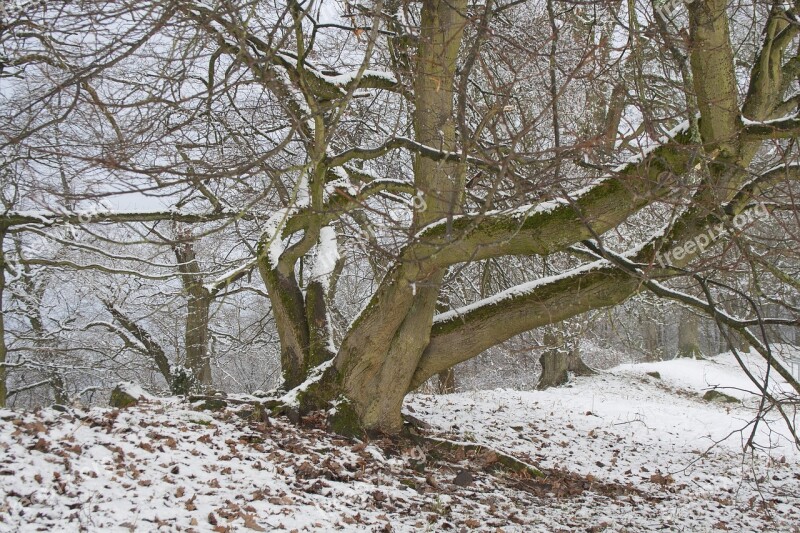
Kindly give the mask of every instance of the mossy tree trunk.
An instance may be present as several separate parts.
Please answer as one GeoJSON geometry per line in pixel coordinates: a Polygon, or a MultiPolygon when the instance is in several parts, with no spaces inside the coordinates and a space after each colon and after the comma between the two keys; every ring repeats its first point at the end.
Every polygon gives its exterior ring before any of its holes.
{"type": "MultiPolygon", "coordinates": [[[[683,247],[720,220],[717,215],[723,207],[733,215],[744,209],[754,189],[748,184],[748,167],[763,140],[749,137],[742,127],[725,0],[710,0],[689,5],[692,81],[700,115],[700,145],[694,135],[682,135],[599,183],[568,205],[537,211],[520,219],[502,215],[451,218],[460,208],[466,160],[417,148],[414,164],[414,186],[424,194],[427,210],[415,213],[413,232],[416,240],[401,251],[364,310],[348,330],[335,356],[334,364],[307,396],[322,404],[336,396],[346,397],[348,417],[363,429],[395,433],[403,426],[400,411],[404,395],[429,379],[524,331],[558,323],[587,311],[621,303],[644,288],[643,281],[621,266],[600,262],[582,267],[526,290],[511,292],[499,299],[491,297],[456,314],[433,319],[444,269],[457,264],[507,255],[548,255],[613,229],[637,211],[674,190],[668,177],[685,176],[697,170],[697,149],[709,154],[691,205],[662,236],[655,236],[626,262],[653,266],[651,276],[669,278],[673,271],[658,268],[660,257],[681,247],[667,262],[681,269],[700,256],[699,246],[683,247]],[[443,222],[419,232],[419,228],[436,221],[443,222]]],[[[415,142],[450,154],[457,153],[453,86],[465,20],[466,2],[423,1],[413,89],[415,108],[413,119],[415,142]]],[[[282,345],[287,386],[300,381],[309,367],[313,320],[294,276],[294,258],[309,250],[322,221],[308,216],[301,242],[277,267],[262,261],[262,273],[272,301],[282,345]]],[[[769,120],[779,101],[781,80],[774,77],[775,55],[770,51],[754,68],[751,84],[744,107],[751,120],[769,120]]],[[[771,29],[764,48],[771,48],[776,33],[771,29]]],[[[313,135],[321,135],[325,125],[318,119],[313,135]]],[[[774,26],[786,26],[776,14],[774,26]]],[[[555,375],[564,376],[562,363],[555,375]]]]}
{"type": "MultiPolygon", "coordinates": [[[[688,246],[712,226],[742,211],[770,180],[754,178],[751,163],[766,139],[788,138],[800,130],[792,119],[767,122],[797,109],[795,98],[782,102],[797,77],[796,61],[784,61],[783,54],[796,40],[799,27],[788,18],[783,3],[774,3],[741,105],[725,0],[700,0],[688,4],[688,70],[682,61],[690,121],[699,110],[698,136],[681,133],[573,195],[562,194],[562,186],[590,180],[592,173],[566,176],[576,165],[561,165],[562,157],[578,157],[578,152],[560,149],[557,117],[553,150],[524,134],[542,124],[525,109],[516,109],[506,81],[518,58],[506,64],[496,52],[512,54],[513,46],[487,46],[487,55],[477,58],[490,14],[506,10],[485,2],[481,21],[481,7],[462,0],[427,0],[401,23],[391,18],[399,6],[394,0],[373,22],[364,61],[356,76],[327,76],[312,65],[317,24],[309,24],[304,6],[293,2],[287,7],[291,36],[277,40],[252,33],[235,6],[217,11],[201,2],[177,2],[166,16],[180,16],[180,23],[191,22],[216,44],[209,70],[224,53],[233,72],[250,69],[253,83],[261,83],[285,109],[291,132],[291,163],[278,174],[298,178],[291,202],[284,183],[277,187],[282,206],[279,224],[266,224],[258,249],[259,268],[268,291],[280,339],[285,387],[303,383],[310,370],[335,356],[334,363],[308,397],[320,402],[344,395],[359,426],[371,430],[396,432],[401,426],[400,408],[405,394],[428,379],[519,333],[557,323],[590,310],[619,304],[643,288],[659,292],[653,281],[677,275],[660,260],[670,252],[669,265],[684,268],[702,255],[698,245],[688,246]],[[332,300],[324,282],[313,280],[304,286],[297,271],[320,240],[322,228],[335,223],[345,210],[365,208],[361,192],[379,182],[394,182],[404,194],[423,195],[425,208],[415,211],[407,245],[399,251],[364,311],[350,327],[337,351],[331,347],[328,309],[332,300]],[[444,270],[460,264],[506,256],[547,256],[569,250],[580,261],[589,248],[603,259],[472,304],[457,315],[434,316],[444,270]],[[409,99],[392,109],[412,109],[413,139],[391,135],[381,147],[340,149],[341,118],[349,114],[348,102],[360,89],[392,91],[409,99]],[[597,241],[640,210],[662,199],[685,206],[663,236],[655,236],[624,257],[612,257],[597,241]],[[479,193],[470,201],[492,211],[460,217],[467,166],[487,179],[492,191],[502,192],[505,180],[519,181],[532,203],[510,215],[479,193]],[[413,184],[403,180],[359,179],[356,196],[332,194],[332,190],[369,167],[361,164],[400,148],[413,154],[413,184]],[[401,78],[366,72],[370,57],[388,55],[406,62],[401,78]],[[381,24],[392,26],[394,50],[373,54],[381,24]],[[504,114],[507,130],[492,140],[492,113],[504,114]],[[496,64],[470,79],[470,65],[489,59],[496,64]],[[456,98],[461,91],[481,94],[470,103],[456,98]],[[421,22],[405,36],[400,27],[416,18],[421,22]],[[548,185],[547,167],[559,168],[548,185]],[[475,31],[463,31],[475,19],[475,31]],[[470,125],[476,115],[483,125],[470,125]]],[[[187,359],[202,379],[207,374],[209,298],[190,248],[177,250],[189,299],[186,334],[187,359]]],[[[625,86],[615,89],[600,144],[613,148],[625,102],[625,86]]],[[[551,84],[553,116],[558,113],[558,94],[571,95],[567,86],[557,87],[557,37],[551,43],[551,84]]],[[[40,223],[16,213],[17,225],[40,223]]],[[[556,361],[554,376],[562,376],[566,361],[556,361]]],[[[209,71],[209,92],[217,84],[209,71]]],[[[169,366],[156,354],[158,368],[169,366]]]]}
{"type": "MultiPolygon", "coordinates": [[[[417,264],[428,259],[425,255],[412,254],[403,259],[385,278],[370,304],[345,338],[336,360],[336,368],[341,378],[341,390],[349,400],[362,425],[367,429],[393,433],[402,427],[400,409],[421,356],[428,343],[444,268],[431,268],[422,272],[417,264]]],[[[423,144],[447,151],[456,151],[456,129],[454,113],[454,91],[457,60],[466,23],[467,0],[426,0],[422,6],[419,41],[414,77],[415,110],[413,116],[414,139],[423,144]]],[[[424,196],[425,208],[415,211],[414,226],[419,228],[442,219],[450,219],[459,212],[464,185],[465,168],[459,162],[435,160],[419,154],[414,160],[414,185],[424,196]]]]}

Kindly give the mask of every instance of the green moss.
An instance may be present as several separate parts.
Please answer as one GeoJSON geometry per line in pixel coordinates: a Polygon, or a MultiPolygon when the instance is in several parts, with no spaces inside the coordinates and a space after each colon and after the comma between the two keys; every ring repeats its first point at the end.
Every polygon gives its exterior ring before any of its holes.
{"type": "Polygon", "coordinates": [[[172,394],[181,396],[186,395],[196,388],[196,382],[188,369],[184,368],[180,368],[173,373],[170,385],[170,389],[172,394]]]}
{"type": "Polygon", "coordinates": [[[714,390],[709,390],[703,395],[703,399],[710,402],[727,403],[740,403],[740,400],[734,397],[724,393],[714,390]]]}
{"type": "Polygon", "coordinates": [[[340,397],[340,398],[333,414],[329,416],[328,423],[331,430],[341,435],[352,437],[361,437],[364,433],[364,429],[360,422],[359,417],[352,405],[346,398],[340,397]]]}
{"type": "Polygon", "coordinates": [[[125,392],[118,386],[111,392],[110,404],[112,407],[119,408],[125,408],[129,407],[138,403],[139,400],[125,392]]]}
{"type": "Polygon", "coordinates": [[[223,409],[227,407],[227,402],[221,399],[210,399],[212,398],[203,400],[200,404],[196,406],[196,410],[214,411],[218,411],[223,409]]]}
{"type": "Polygon", "coordinates": [[[399,480],[400,484],[401,484],[412,489],[417,490],[417,481],[412,478],[402,478],[399,480]]]}

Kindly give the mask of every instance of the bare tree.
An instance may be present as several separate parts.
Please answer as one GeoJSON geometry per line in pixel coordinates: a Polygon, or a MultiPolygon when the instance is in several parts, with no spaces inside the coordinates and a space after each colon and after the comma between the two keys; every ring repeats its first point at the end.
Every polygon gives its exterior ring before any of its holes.
{"type": "MultiPolygon", "coordinates": [[[[34,191],[46,205],[114,195],[104,184],[165,202],[170,208],[135,212],[118,210],[91,218],[86,227],[128,223],[135,235],[126,246],[147,245],[165,223],[197,224],[198,232],[223,234],[239,266],[255,260],[278,333],[284,389],[297,389],[302,411],[339,403],[333,426],[343,431],[401,431],[404,395],[432,378],[524,332],[557,324],[593,310],[618,305],[644,290],[710,317],[748,342],[800,394],[800,385],[772,354],[762,325],[797,325],[797,309],[786,308],[786,317],[765,316],[750,295],[740,314],[724,313],[716,298],[735,293],[716,274],[739,279],[769,275],[763,292],[777,301],[795,279],[796,257],[763,256],[765,264],[743,258],[741,235],[758,231],[748,218],[768,198],[778,216],[795,231],[797,100],[797,6],[757,1],[752,18],[721,0],[694,2],[668,20],[649,2],[551,2],[544,4],[425,0],[410,3],[391,0],[353,6],[347,16],[325,21],[316,2],[64,3],[54,7],[31,6],[22,19],[37,32],[4,34],[4,76],[20,78],[4,107],[17,112],[3,121],[0,144],[23,154],[14,172],[28,189],[7,205],[0,228],[5,234],[44,228],[78,218],[70,211],[54,217],[30,211],[34,191]],[[518,283],[444,311],[437,307],[455,279],[467,277],[473,264],[523,256],[538,268],[522,273],[518,283]],[[54,175],[31,179],[56,158],[72,162],[77,185],[67,194],[51,185],[54,175]],[[80,29],[97,37],[98,49],[74,51],[60,37],[80,29]],[[342,286],[362,288],[363,294],[336,297],[342,286]],[[57,126],[63,128],[57,146],[47,140],[57,126]],[[121,68],[142,77],[121,76],[121,68]]],[[[190,323],[183,342],[204,379],[207,337],[208,296],[189,248],[176,249],[190,323]]],[[[94,268],[120,273],[128,262],[159,273],[164,265],[117,256],[94,268]]],[[[64,267],[66,263],[41,259],[41,266],[64,267]]]]}

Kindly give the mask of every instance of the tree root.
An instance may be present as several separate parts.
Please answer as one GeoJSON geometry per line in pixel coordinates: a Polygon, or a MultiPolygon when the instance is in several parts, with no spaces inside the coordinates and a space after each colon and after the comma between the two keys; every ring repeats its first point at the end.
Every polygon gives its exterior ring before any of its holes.
{"type": "Polygon", "coordinates": [[[531,478],[545,478],[546,474],[534,466],[501,451],[479,444],[460,442],[440,438],[421,435],[413,431],[408,431],[407,435],[416,444],[430,450],[444,449],[449,452],[460,453],[481,457],[485,466],[502,469],[508,472],[531,478]]]}

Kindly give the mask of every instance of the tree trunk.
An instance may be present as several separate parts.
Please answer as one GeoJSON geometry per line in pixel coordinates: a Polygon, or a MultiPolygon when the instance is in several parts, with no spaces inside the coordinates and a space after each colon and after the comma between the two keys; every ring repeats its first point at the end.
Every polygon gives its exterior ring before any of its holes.
{"type": "Polygon", "coordinates": [[[439,392],[441,394],[451,394],[456,392],[456,380],[455,375],[454,368],[451,368],[438,374],[439,392]]]}
{"type": "Polygon", "coordinates": [[[661,360],[663,353],[663,348],[660,342],[659,335],[659,324],[651,320],[647,320],[644,325],[643,329],[644,345],[644,349],[647,361],[654,361],[661,360]]]}
{"type": "Polygon", "coordinates": [[[186,367],[190,369],[197,384],[205,388],[209,387],[212,382],[210,359],[208,351],[208,325],[209,321],[210,297],[190,298],[187,307],[187,313],[185,339],[186,345],[186,367]]]}
{"type": "Polygon", "coordinates": [[[7,399],[7,376],[5,364],[6,364],[7,350],[5,341],[3,300],[5,287],[5,257],[3,253],[3,242],[5,233],[0,231],[0,408],[5,408],[7,399]]]}
{"type": "MultiPolygon", "coordinates": [[[[420,257],[403,257],[386,276],[367,308],[355,323],[344,340],[335,361],[335,367],[340,379],[340,390],[349,401],[360,426],[369,431],[395,433],[402,428],[401,407],[422,354],[429,342],[432,322],[444,272],[440,268],[421,273],[417,265],[420,257]]],[[[423,144],[450,151],[456,150],[454,115],[454,86],[457,60],[466,21],[466,0],[427,0],[422,5],[418,53],[416,59],[414,86],[416,99],[413,120],[415,140],[423,144]]],[[[419,228],[459,212],[464,184],[465,171],[461,163],[438,161],[419,155],[414,160],[415,187],[424,194],[424,206],[415,212],[414,227],[419,228]]]]}
{"type": "Polygon", "coordinates": [[[595,371],[590,368],[582,359],[580,347],[580,338],[574,338],[572,341],[572,346],[568,354],[568,367],[569,371],[578,376],[587,376],[595,374],[595,371]]]}
{"type": "Polygon", "coordinates": [[[678,331],[678,348],[677,357],[682,358],[702,359],[703,355],[699,343],[699,318],[695,313],[684,311],[681,315],[678,331]]]}
{"type": "MultiPolygon", "coordinates": [[[[564,320],[587,310],[618,304],[642,288],[642,282],[620,267],[589,265],[532,289],[474,306],[459,316],[440,320],[430,330],[443,269],[460,262],[475,261],[501,255],[549,254],[608,230],[629,216],[630,212],[650,203],[651,198],[665,194],[664,176],[684,176],[693,163],[688,151],[676,147],[690,139],[681,134],[674,145],[658,149],[645,165],[631,164],[618,180],[609,180],[575,202],[593,209],[577,211],[573,205],[537,213],[507,231],[509,220],[490,217],[474,226],[472,218],[450,219],[458,210],[464,173],[451,157],[415,156],[414,185],[424,196],[428,211],[416,213],[411,233],[420,239],[405,249],[343,341],[332,369],[322,382],[345,397],[343,410],[364,429],[395,432],[402,427],[400,409],[405,393],[462,360],[468,359],[514,334],[564,320]],[[443,223],[421,234],[413,231],[436,220],[443,223]]],[[[676,252],[667,262],[680,268],[698,256],[697,245],[690,254],[674,249],[709,230],[708,214],[731,202],[748,177],[746,168],[762,141],[743,138],[737,88],[724,0],[695,3],[690,8],[691,63],[700,113],[702,142],[716,156],[708,163],[708,176],[693,198],[696,206],[681,215],[665,236],[656,237],[637,254],[636,261],[663,265],[660,252],[676,252]]],[[[415,105],[413,120],[415,142],[448,152],[457,152],[453,122],[453,91],[456,61],[462,35],[466,2],[423,1],[414,85],[415,105]]],[[[748,98],[763,101],[756,87],[748,98]]],[[[759,112],[745,115],[764,121],[759,112]]]]}
{"type": "Polygon", "coordinates": [[[311,326],[308,328],[309,338],[307,358],[303,366],[303,376],[307,375],[309,370],[332,358],[335,354],[331,342],[331,327],[328,307],[326,303],[328,296],[328,288],[318,280],[309,281],[306,291],[306,300],[305,305],[307,323],[311,326]]]}
{"type": "Polygon", "coordinates": [[[743,352],[745,353],[751,351],[751,346],[749,342],[744,338],[736,332],[729,328],[727,329],[728,339],[723,341],[726,346],[725,351],[734,350],[738,352],[743,352]]]}
{"type": "Polygon", "coordinates": [[[209,313],[212,296],[205,286],[199,263],[196,258],[190,235],[182,234],[179,242],[175,248],[178,269],[181,275],[184,290],[187,295],[187,313],[185,323],[185,366],[188,371],[191,383],[189,389],[210,388],[212,381],[210,359],[208,352],[209,313]]]}
{"type": "Polygon", "coordinates": [[[293,272],[288,275],[284,275],[267,263],[261,261],[258,266],[267,289],[280,342],[281,354],[282,381],[285,388],[290,389],[298,385],[304,381],[307,364],[306,352],[309,345],[309,336],[307,318],[304,305],[302,293],[293,272]]]}
{"type": "Polygon", "coordinates": [[[556,387],[568,382],[568,361],[567,354],[558,348],[554,348],[543,353],[540,358],[540,362],[542,367],[542,373],[537,388],[543,390],[552,387],[556,387]]]}
{"type": "Polygon", "coordinates": [[[581,359],[578,339],[566,340],[563,331],[558,329],[554,331],[548,331],[544,336],[544,343],[552,347],[544,352],[540,358],[542,373],[537,388],[541,390],[562,385],[568,382],[570,372],[576,375],[590,375],[594,373],[581,359]]]}
{"type": "Polygon", "coordinates": [[[53,392],[53,400],[55,405],[69,406],[71,402],[71,399],[66,389],[65,383],[62,375],[56,372],[52,374],[50,381],[50,385],[53,392]]]}
{"type": "Polygon", "coordinates": [[[170,363],[164,351],[160,345],[156,343],[145,329],[135,322],[110,302],[103,300],[104,305],[112,316],[120,325],[140,342],[154,362],[156,366],[169,385],[172,379],[170,363]]]}

